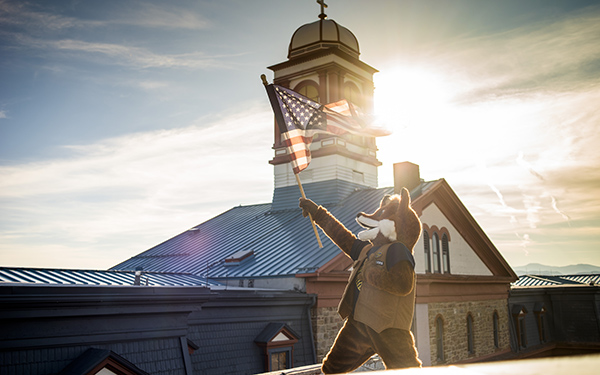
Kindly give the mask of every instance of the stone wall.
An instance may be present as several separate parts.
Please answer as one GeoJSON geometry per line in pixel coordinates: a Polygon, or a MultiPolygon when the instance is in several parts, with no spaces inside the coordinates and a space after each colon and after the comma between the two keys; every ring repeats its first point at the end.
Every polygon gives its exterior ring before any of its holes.
{"type": "Polygon", "coordinates": [[[337,312],[337,307],[314,307],[312,310],[312,320],[313,332],[315,343],[315,347],[317,358],[317,362],[321,362],[331,347],[337,336],[337,334],[343,325],[343,321],[337,312]]]}
{"type": "Polygon", "coordinates": [[[430,303],[428,307],[428,313],[430,332],[430,346],[432,365],[453,363],[485,356],[510,348],[510,342],[507,299],[500,300],[430,303]],[[444,357],[443,361],[438,360],[436,340],[436,321],[438,317],[442,317],[444,333],[443,337],[444,357]],[[474,353],[470,355],[468,351],[467,330],[467,317],[469,313],[473,319],[474,353]],[[496,311],[499,317],[498,336],[499,345],[497,349],[494,344],[493,315],[496,311]]]}

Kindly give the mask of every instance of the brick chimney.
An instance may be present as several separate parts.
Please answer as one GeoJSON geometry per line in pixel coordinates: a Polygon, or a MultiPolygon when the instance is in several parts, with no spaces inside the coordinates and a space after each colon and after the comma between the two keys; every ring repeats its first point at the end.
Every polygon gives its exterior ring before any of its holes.
{"type": "Polygon", "coordinates": [[[406,187],[409,191],[411,191],[420,185],[421,181],[420,177],[419,166],[410,162],[406,161],[407,162],[396,163],[393,165],[394,177],[394,194],[400,194],[402,187],[406,187]]]}

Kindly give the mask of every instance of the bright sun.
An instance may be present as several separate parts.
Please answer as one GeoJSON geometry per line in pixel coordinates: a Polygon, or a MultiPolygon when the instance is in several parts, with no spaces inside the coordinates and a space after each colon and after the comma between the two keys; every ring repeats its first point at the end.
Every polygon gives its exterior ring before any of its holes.
{"type": "Polygon", "coordinates": [[[405,67],[386,71],[385,73],[378,73],[375,77],[374,110],[379,122],[394,131],[398,126],[403,127],[421,123],[426,120],[432,120],[448,109],[452,93],[450,88],[441,75],[430,72],[418,67],[405,67]]]}
{"type": "MultiPolygon", "coordinates": [[[[375,74],[374,113],[377,124],[391,131],[392,135],[378,138],[378,158],[386,169],[396,162],[409,161],[423,166],[422,172],[436,168],[447,171],[488,162],[492,163],[502,158],[515,157],[522,151],[527,139],[535,139],[540,120],[532,117],[538,107],[535,102],[516,99],[492,99],[483,97],[471,103],[461,103],[456,100],[459,95],[476,89],[479,83],[449,76],[433,69],[415,66],[398,66],[375,74]]],[[[388,186],[392,172],[381,171],[379,186],[388,186]]]]}
{"type": "MultiPolygon", "coordinates": [[[[456,110],[451,101],[454,94],[453,88],[442,75],[419,67],[398,67],[375,75],[374,110],[377,124],[392,131],[392,135],[379,138],[377,142],[379,150],[378,157],[384,164],[390,166],[394,163],[407,160],[419,164],[425,165],[435,161],[439,154],[424,151],[435,149],[438,142],[448,142],[453,135],[450,131],[453,125],[448,123],[457,117],[453,114],[456,110]]],[[[386,178],[389,173],[385,172],[380,175],[380,185],[386,186],[386,178]]]]}

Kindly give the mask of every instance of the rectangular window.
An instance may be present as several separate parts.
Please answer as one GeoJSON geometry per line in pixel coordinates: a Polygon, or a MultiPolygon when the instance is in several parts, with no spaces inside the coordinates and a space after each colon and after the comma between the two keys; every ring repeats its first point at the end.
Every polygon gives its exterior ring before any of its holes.
{"type": "Polygon", "coordinates": [[[275,352],[271,352],[270,355],[271,368],[269,369],[272,371],[284,370],[290,368],[291,366],[289,359],[289,353],[286,349],[286,351],[275,352]]]}

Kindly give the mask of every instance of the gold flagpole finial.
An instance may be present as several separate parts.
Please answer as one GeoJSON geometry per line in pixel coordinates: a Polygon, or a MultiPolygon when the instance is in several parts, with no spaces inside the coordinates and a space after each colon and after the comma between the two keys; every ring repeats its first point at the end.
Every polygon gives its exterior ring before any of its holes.
{"type": "Polygon", "coordinates": [[[263,85],[267,86],[268,84],[265,74],[261,74],[260,78],[261,78],[263,85]]]}

